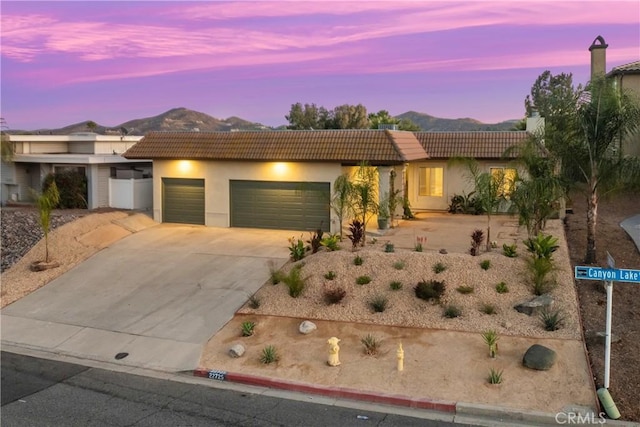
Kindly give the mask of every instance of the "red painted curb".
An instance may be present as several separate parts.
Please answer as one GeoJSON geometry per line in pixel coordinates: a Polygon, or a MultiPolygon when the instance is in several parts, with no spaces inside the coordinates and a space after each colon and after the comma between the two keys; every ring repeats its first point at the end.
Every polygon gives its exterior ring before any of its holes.
{"type": "MultiPolygon", "coordinates": [[[[343,398],[414,408],[433,410],[450,413],[455,413],[456,409],[456,402],[414,398],[401,395],[392,395],[370,392],[347,388],[337,387],[327,387],[285,380],[281,380],[264,377],[228,372],[224,375],[226,381],[269,388],[273,388],[337,398],[343,398]]],[[[194,376],[209,378],[209,370],[199,368],[194,371],[194,376]]]]}

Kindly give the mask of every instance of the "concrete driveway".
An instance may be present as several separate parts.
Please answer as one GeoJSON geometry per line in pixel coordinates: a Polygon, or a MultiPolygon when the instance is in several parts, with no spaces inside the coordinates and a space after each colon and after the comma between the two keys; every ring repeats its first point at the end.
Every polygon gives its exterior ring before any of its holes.
{"type": "Polygon", "coordinates": [[[105,249],[44,287],[2,310],[2,344],[16,345],[98,360],[114,362],[114,356],[122,351],[130,354],[117,363],[176,371],[196,369],[202,346],[232,318],[234,313],[269,277],[269,260],[281,267],[288,259],[287,239],[300,232],[250,229],[233,229],[161,224],[130,235],[105,249]]]}

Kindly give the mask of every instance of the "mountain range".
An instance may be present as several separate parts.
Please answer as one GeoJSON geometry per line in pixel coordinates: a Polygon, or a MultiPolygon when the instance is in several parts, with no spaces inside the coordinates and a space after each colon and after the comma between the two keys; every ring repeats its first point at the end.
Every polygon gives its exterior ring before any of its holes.
{"type": "MultiPolygon", "coordinates": [[[[271,127],[237,117],[230,117],[226,119],[219,119],[200,112],[181,107],[172,109],[156,116],[131,120],[114,127],[104,126],[89,120],[54,129],[42,129],[30,131],[12,131],[8,133],[19,134],[50,134],[65,135],[80,132],[95,132],[99,134],[132,135],[143,135],[152,131],[201,131],[262,130],[285,129],[285,126],[271,127]]],[[[424,131],[454,131],[513,130],[518,120],[511,120],[493,124],[486,124],[470,118],[452,119],[439,118],[423,113],[409,111],[394,117],[401,119],[409,119],[419,126],[424,131]]]]}

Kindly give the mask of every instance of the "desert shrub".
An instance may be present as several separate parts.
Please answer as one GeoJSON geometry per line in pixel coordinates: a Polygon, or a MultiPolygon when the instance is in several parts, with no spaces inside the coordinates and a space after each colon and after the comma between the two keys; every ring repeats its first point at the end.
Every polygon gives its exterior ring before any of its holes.
{"type": "Polygon", "coordinates": [[[509,290],[507,285],[505,282],[501,282],[497,284],[496,284],[495,288],[496,292],[500,294],[509,292],[509,290]]]}
{"type": "Polygon", "coordinates": [[[246,322],[242,322],[241,327],[242,336],[246,337],[251,336],[253,335],[255,326],[256,326],[255,322],[249,321],[244,321],[246,322]]]}
{"type": "Polygon", "coordinates": [[[487,381],[491,384],[501,384],[503,379],[502,380],[503,374],[503,370],[497,370],[493,368],[490,368],[489,374],[487,378],[487,381]]]}
{"type": "Polygon", "coordinates": [[[353,261],[354,265],[358,266],[362,265],[364,261],[362,257],[358,256],[356,256],[353,261]]]}
{"type": "Polygon", "coordinates": [[[389,286],[391,290],[401,290],[403,286],[403,284],[399,281],[392,281],[389,286]]]}
{"type": "Polygon", "coordinates": [[[349,231],[350,233],[347,237],[351,240],[354,251],[358,245],[363,241],[364,237],[364,228],[363,223],[358,220],[353,220],[349,225],[349,231]]]}
{"type": "Polygon", "coordinates": [[[529,252],[536,258],[544,258],[551,260],[553,253],[560,247],[557,245],[558,239],[550,235],[544,235],[541,231],[537,236],[527,239],[523,242],[529,252]]]}
{"type": "Polygon", "coordinates": [[[447,268],[447,266],[440,262],[438,262],[432,266],[432,271],[436,274],[438,274],[446,270],[447,268]]]}
{"type": "Polygon", "coordinates": [[[384,246],[384,252],[388,253],[392,253],[395,251],[394,244],[390,242],[386,242],[384,246]]]}
{"type": "Polygon", "coordinates": [[[456,288],[456,291],[460,293],[461,294],[470,294],[474,292],[474,287],[472,286],[464,285],[456,288]]]}
{"type": "Polygon", "coordinates": [[[289,243],[290,258],[294,261],[298,261],[304,258],[306,252],[306,248],[303,240],[300,238],[297,239],[293,237],[288,239],[289,243]]]}
{"type": "Polygon", "coordinates": [[[448,304],[444,309],[443,315],[447,318],[456,318],[460,316],[461,316],[462,312],[461,308],[453,304],[448,304]]]}
{"type": "Polygon", "coordinates": [[[526,261],[527,268],[529,273],[533,292],[536,295],[541,295],[549,292],[556,287],[556,282],[554,278],[549,276],[550,274],[555,268],[552,261],[547,258],[529,257],[526,261]]]}
{"type": "Polygon", "coordinates": [[[393,266],[396,270],[400,270],[404,269],[405,265],[405,262],[403,261],[398,261],[394,263],[393,266]]]}
{"type": "Polygon", "coordinates": [[[497,314],[497,309],[495,305],[490,303],[482,303],[480,306],[480,311],[485,314],[489,315],[493,315],[497,314]]]}
{"type": "Polygon", "coordinates": [[[275,285],[281,282],[284,275],[284,273],[278,268],[276,263],[274,263],[276,262],[272,260],[268,262],[268,266],[270,274],[270,282],[274,285],[275,285]]]}
{"type": "Polygon", "coordinates": [[[260,298],[255,295],[253,295],[249,297],[249,307],[252,309],[257,309],[260,307],[261,303],[261,302],[260,298]]]}
{"type": "Polygon", "coordinates": [[[260,358],[261,363],[266,364],[268,364],[276,362],[279,360],[279,356],[277,350],[273,345],[270,345],[263,348],[260,358]]]}
{"type": "Polygon", "coordinates": [[[85,174],[76,170],[66,170],[54,174],[52,173],[48,174],[43,181],[42,188],[43,193],[47,191],[52,182],[55,182],[59,193],[59,199],[57,207],[63,209],[86,209],[88,196],[88,181],[85,174]]]}
{"type": "Polygon", "coordinates": [[[346,290],[340,287],[331,288],[325,289],[323,296],[326,304],[329,305],[337,304],[342,301],[346,294],[346,290]]]}
{"type": "Polygon", "coordinates": [[[428,281],[423,280],[417,284],[414,288],[415,295],[419,298],[425,300],[429,300],[434,299],[438,300],[445,292],[445,285],[443,281],[430,280],[428,281]]]}
{"type": "Polygon", "coordinates": [[[328,280],[334,280],[336,277],[336,273],[334,271],[330,271],[324,274],[324,278],[328,280]]]}
{"type": "Polygon", "coordinates": [[[384,312],[388,306],[388,298],[382,295],[377,295],[372,298],[369,302],[369,306],[371,307],[374,312],[384,312]]]}
{"type": "Polygon", "coordinates": [[[369,284],[371,281],[371,277],[366,275],[364,275],[356,278],[356,282],[358,285],[362,285],[369,284]]]}
{"type": "Polygon", "coordinates": [[[515,243],[511,245],[507,245],[507,243],[503,244],[503,254],[508,257],[512,258],[517,257],[517,244],[515,243]]]}
{"type": "Polygon", "coordinates": [[[480,262],[480,267],[484,270],[486,271],[487,270],[491,267],[491,261],[489,260],[484,260],[480,262]]]}
{"type": "Polygon", "coordinates": [[[381,344],[380,340],[371,334],[368,334],[360,339],[364,349],[365,354],[369,355],[373,355],[377,354],[380,348],[381,344]]]}
{"type": "Polygon", "coordinates": [[[422,243],[416,243],[415,247],[414,245],[414,250],[417,252],[423,252],[423,247],[422,243]]]}
{"type": "Polygon", "coordinates": [[[480,252],[480,248],[484,239],[484,233],[481,229],[476,229],[471,235],[471,247],[469,251],[469,253],[473,256],[477,256],[480,252]]]}
{"type": "Polygon", "coordinates": [[[339,244],[340,239],[340,235],[338,234],[330,234],[327,236],[322,238],[321,242],[319,243],[323,246],[326,247],[328,251],[335,251],[340,249],[339,244]]]}
{"type": "Polygon", "coordinates": [[[473,191],[467,195],[464,194],[460,195],[456,195],[452,196],[448,209],[448,212],[456,214],[456,213],[469,214],[479,215],[484,213],[484,209],[482,206],[481,200],[477,197],[474,196],[475,191],[473,191]]]}
{"type": "Polygon", "coordinates": [[[306,278],[302,278],[302,266],[296,264],[289,272],[287,275],[284,275],[282,280],[287,286],[289,290],[289,295],[294,298],[296,298],[301,295],[306,285],[306,278]]]}
{"type": "Polygon", "coordinates": [[[540,314],[540,318],[546,331],[554,331],[559,329],[564,325],[565,318],[561,310],[553,310],[543,309],[540,314]]]}

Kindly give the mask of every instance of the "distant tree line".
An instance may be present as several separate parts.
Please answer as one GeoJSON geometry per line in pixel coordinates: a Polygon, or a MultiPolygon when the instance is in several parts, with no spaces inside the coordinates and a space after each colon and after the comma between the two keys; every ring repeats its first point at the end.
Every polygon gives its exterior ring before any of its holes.
{"type": "Polygon", "coordinates": [[[380,124],[396,125],[399,130],[414,131],[421,131],[420,127],[407,118],[402,120],[392,117],[387,110],[381,110],[376,113],[368,113],[366,108],[363,104],[354,105],[346,104],[338,106],[330,110],[322,106],[318,106],[314,103],[308,104],[297,103],[292,105],[288,115],[284,115],[289,124],[287,129],[302,130],[325,129],[377,129],[380,124]]]}

